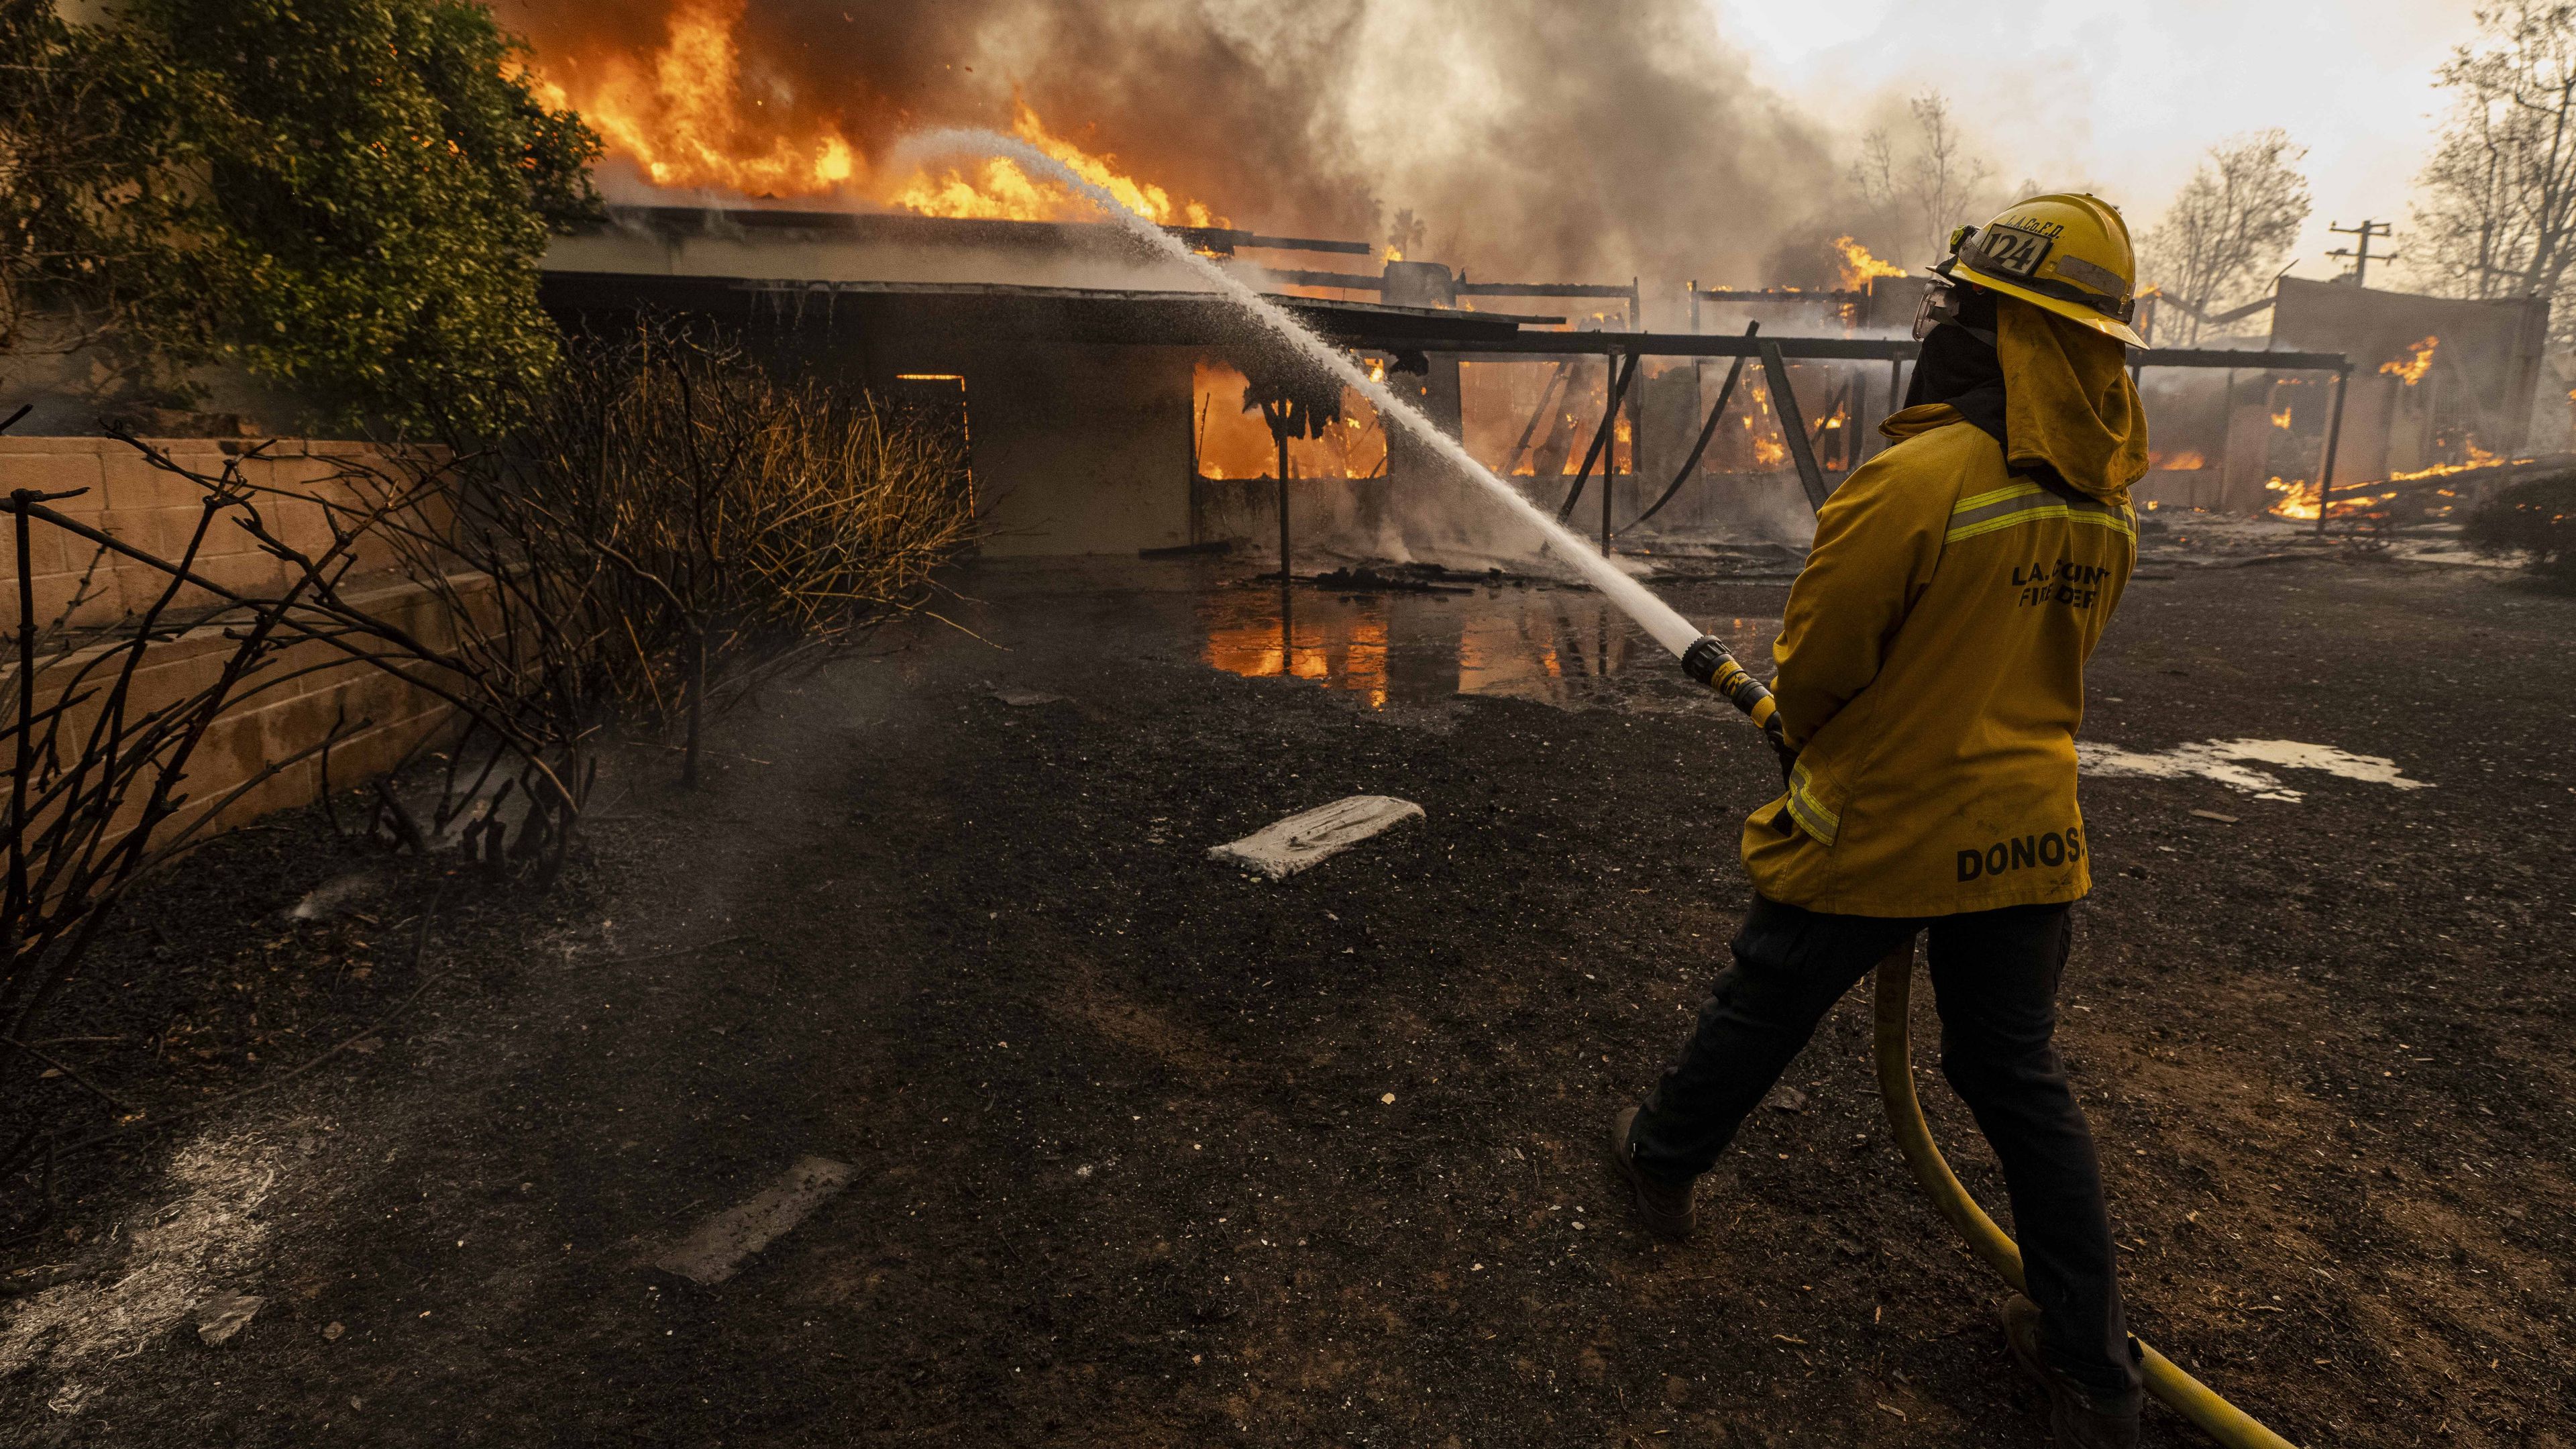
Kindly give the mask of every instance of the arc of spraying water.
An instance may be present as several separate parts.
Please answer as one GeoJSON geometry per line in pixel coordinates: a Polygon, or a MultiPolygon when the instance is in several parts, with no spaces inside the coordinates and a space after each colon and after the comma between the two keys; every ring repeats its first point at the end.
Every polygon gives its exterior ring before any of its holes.
{"type": "Polygon", "coordinates": [[[1152,248],[1203,277],[1220,293],[1277,337],[1361,395],[1523,522],[1538,530],[1555,551],[1676,658],[1687,652],[1702,632],[1582,539],[1502,481],[1420,412],[1277,305],[1146,218],[1128,210],[1109,192],[1024,140],[977,128],[941,128],[909,136],[890,153],[898,165],[961,154],[1007,159],[1085,199],[1152,248]]]}

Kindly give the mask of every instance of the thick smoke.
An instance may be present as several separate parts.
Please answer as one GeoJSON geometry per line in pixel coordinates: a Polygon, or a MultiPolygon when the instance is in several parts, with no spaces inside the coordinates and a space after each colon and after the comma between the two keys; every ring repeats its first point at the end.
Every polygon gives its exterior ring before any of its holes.
{"type": "MultiPolygon", "coordinates": [[[[1407,212],[1421,224],[1419,251],[1493,279],[1751,278],[1782,234],[1807,220],[1835,173],[1824,137],[1757,85],[1700,0],[1573,6],[1550,0],[988,0],[747,0],[735,25],[742,95],[758,102],[754,127],[794,136],[833,126],[872,164],[906,131],[938,125],[1008,126],[1016,93],[1057,133],[1246,227],[1386,242],[1407,212]]],[[[504,0],[503,17],[532,39],[539,68],[574,89],[612,55],[642,59],[663,45],[673,7],[728,14],[740,0],[674,0],[615,7],[584,0],[504,0]]]]}

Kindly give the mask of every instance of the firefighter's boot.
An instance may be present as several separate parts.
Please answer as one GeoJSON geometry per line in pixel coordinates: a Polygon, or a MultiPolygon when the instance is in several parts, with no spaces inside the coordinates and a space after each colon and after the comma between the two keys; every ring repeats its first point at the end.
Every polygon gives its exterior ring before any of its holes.
{"type": "Polygon", "coordinates": [[[2016,1293],[2004,1303],[2001,1312],[2008,1348],[2017,1367],[2042,1393],[2055,1449],[2135,1449],[2139,1435],[2139,1413],[2134,1407],[2123,1414],[2102,1409],[2073,1379],[2046,1361],[2040,1344],[2041,1309],[2027,1297],[2016,1293]]]}
{"type": "Polygon", "coordinates": [[[1610,1146],[1612,1162],[1631,1192],[1641,1220],[1651,1233],[1671,1241],[1687,1240],[1695,1228],[1695,1211],[1692,1201],[1693,1182],[1687,1180],[1675,1186],[1649,1176],[1635,1163],[1630,1136],[1640,1109],[1629,1107],[1615,1115],[1610,1146]]]}

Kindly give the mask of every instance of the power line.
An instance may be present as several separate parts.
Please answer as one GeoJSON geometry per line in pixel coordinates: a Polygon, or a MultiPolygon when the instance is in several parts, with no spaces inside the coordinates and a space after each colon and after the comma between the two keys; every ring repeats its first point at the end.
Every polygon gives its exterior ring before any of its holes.
{"type": "Polygon", "coordinates": [[[2355,286],[2366,285],[2367,266],[2373,261],[2392,261],[2398,258],[2396,253],[2383,253],[2375,257],[2369,248],[2373,239],[2393,237],[2393,226],[2389,223],[2366,219],[2355,228],[2344,228],[2330,223],[2328,230],[2332,233],[2357,237],[2357,248],[2336,248],[2326,254],[2331,257],[2350,259],[2352,264],[2349,276],[2355,286]]]}

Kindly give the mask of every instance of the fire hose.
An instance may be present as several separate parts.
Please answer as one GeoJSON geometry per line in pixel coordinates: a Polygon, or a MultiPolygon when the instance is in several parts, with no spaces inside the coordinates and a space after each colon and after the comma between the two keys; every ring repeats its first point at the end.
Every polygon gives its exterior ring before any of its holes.
{"type": "MultiPolygon", "coordinates": [[[[1873,1062],[1888,1121],[1911,1174],[1971,1250],[2017,1292],[2026,1292],[2021,1256],[2014,1240],[1981,1208],[1948,1165],[1932,1136],[1913,1083],[1908,1021],[1914,948],[1911,937],[1880,962],[1874,976],[1873,1062]]],[[[2294,1449],[2289,1443],[2140,1340],[2145,1388],[2226,1449],[2294,1449]]],[[[1684,670],[1722,695],[1765,731],[1785,759],[1788,753],[1775,699],[1715,638],[1703,636],[1682,656],[1684,670]]]]}

